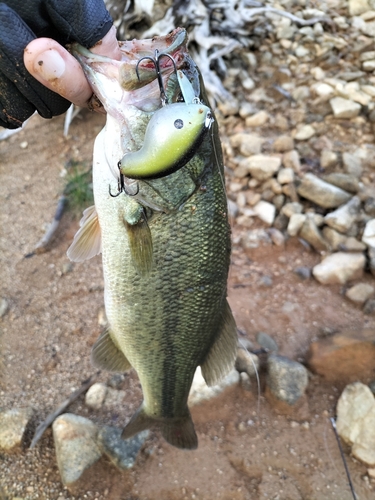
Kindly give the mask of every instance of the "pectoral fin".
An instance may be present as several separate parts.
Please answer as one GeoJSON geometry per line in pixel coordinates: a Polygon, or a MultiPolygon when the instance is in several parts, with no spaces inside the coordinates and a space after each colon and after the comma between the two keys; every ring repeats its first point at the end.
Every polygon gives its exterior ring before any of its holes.
{"type": "Polygon", "coordinates": [[[151,232],[147,222],[143,207],[139,208],[136,217],[134,211],[125,213],[125,225],[127,230],[129,245],[133,263],[138,273],[142,276],[147,276],[152,268],[153,258],[153,248],[151,232]]]}
{"type": "Polygon", "coordinates": [[[131,365],[123,353],[115,344],[111,336],[109,329],[106,329],[99,337],[92,349],[91,360],[95,367],[112,372],[124,372],[130,369],[131,365]]]}
{"type": "Polygon", "coordinates": [[[238,341],[236,324],[228,303],[226,299],[221,314],[221,325],[220,332],[204,361],[201,365],[202,374],[208,386],[211,386],[216,384],[233,368],[237,353],[237,345],[238,341]]]}
{"type": "Polygon", "coordinates": [[[101,253],[101,231],[95,206],[91,206],[83,212],[83,216],[80,222],[80,228],[76,234],[72,243],[67,251],[67,255],[70,260],[76,262],[81,262],[89,259],[101,253]]]}

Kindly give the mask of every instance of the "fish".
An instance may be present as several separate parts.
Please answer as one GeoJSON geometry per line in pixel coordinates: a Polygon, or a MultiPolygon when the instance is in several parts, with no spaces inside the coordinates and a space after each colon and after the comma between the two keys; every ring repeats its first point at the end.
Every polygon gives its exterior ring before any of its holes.
{"type": "Polygon", "coordinates": [[[70,260],[81,262],[101,253],[104,278],[104,298],[108,327],[99,337],[92,349],[91,359],[95,367],[114,372],[124,372],[134,367],[142,386],[143,402],[122,431],[122,438],[127,439],[145,429],[158,430],[169,444],[181,449],[197,449],[198,440],[188,405],[188,398],[194,375],[198,365],[207,384],[214,385],[233,368],[237,350],[237,329],[227,298],[227,282],[230,260],[231,239],[225,188],[223,160],[217,122],[210,107],[199,71],[187,50],[187,35],[185,29],[177,28],[168,35],[145,40],[119,42],[123,60],[117,61],[91,53],[79,45],[73,45],[72,52],[79,61],[92,89],[107,113],[106,124],[95,140],[93,156],[93,176],[94,206],[85,210],[79,229],[68,251],[70,260]],[[200,121],[191,137],[188,132],[175,137],[154,118],[163,114],[162,123],[172,115],[171,123],[191,114],[191,121],[196,120],[195,110],[199,110],[200,121]],[[171,57],[159,58],[160,72],[168,104],[162,103],[160,85],[151,60],[156,51],[171,57]],[[142,158],[129,168],[126,161],[133,156],[142,158]],[[139,81],[135,75],[138,67],[139,81]]]}

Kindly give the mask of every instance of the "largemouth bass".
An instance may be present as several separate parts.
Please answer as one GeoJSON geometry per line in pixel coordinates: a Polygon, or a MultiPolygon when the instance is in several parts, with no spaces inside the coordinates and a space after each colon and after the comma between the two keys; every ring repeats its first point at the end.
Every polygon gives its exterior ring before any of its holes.
{"type": "Polygon", "coordinates": [[[143,403],[123,430],[123,438],[127,438],[147,428],[158,428],[167,442],[179,448],[192,449],[197,448],[197,438],[187,402],[194,373],[199,365],[208,385],[216,384],[234,365],[237,346],[236,326],[226,298],[230,251],[230,239],[221,148],[216,121],[207,133],[200,135],[211,115],[199,73],[186,48],[187,38],[184,29],[176,29],[169,35],[141,41],[121,42],[122,62],[91,54],[80,46],[73,47],[73,52],[81,64],[94,92],[107,112],[106,125],[96,138],[93,159],[93,181],[95,206],[85,211],[80,228],[67,254],[72,260],[82,261],[102,252],[105,287],[105,306],[109,326],[93,347],[92,359],[95,366],[111,371],[123,372],[133,367],[139,376],[143,393],[143,403]],[[172,112],[182,117],[191,104],[183,101],[191,93],[200,98],[196,102],[205,119],[200,123],[194,112],[190,120],[197,125],[194,133],[174,137],[153,118],[159,113],[165,113],[162,123],[167,122],[172,112]],[[155,55],[155,50],[171,56],[160,59],[160,69],[168,104],[161,106],[159,84],[152,61],[139,59],[155,55]],[[127,166],[127,155],[136,155],[135,165],[127,166]],[[181,92],[181,80],[186,82],[185,92],[181,92]]]}

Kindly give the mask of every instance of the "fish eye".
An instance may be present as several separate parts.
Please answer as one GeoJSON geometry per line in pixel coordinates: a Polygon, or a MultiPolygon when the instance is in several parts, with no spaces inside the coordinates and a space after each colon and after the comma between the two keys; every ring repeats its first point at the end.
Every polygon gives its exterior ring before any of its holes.
{"type": "Polygon", "coordinates": [[[174,122],[174,124],[175,128],[179,129],[183,128],[184,125],[183,120],[179,119],[176,119],[174,122]]]}

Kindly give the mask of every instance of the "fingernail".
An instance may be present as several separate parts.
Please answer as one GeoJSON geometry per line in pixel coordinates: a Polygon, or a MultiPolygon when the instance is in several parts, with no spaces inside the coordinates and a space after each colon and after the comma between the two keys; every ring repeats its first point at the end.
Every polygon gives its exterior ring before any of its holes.
{"type": "Polygon", "coordinates": [[[64,60],[61,56],[56,50],[51,49],[41,53],[37,58],[34,64],[34,68],[37,73],[43,78],[48,81],[53,80],[62,76],[65,71],[66,66],[64,60]]]}

